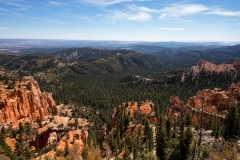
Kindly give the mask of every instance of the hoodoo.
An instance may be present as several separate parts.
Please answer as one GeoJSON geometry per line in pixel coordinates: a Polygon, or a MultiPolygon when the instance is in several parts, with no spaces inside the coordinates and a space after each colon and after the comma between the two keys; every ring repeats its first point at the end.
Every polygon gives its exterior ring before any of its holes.
{"type": "Polygon", "coordinates": [[[46,119],[46,118],[49,114],[53,114],[53,115],[57,114],[56,109],[56,105],[52,97],[49,93],[45,92],[41,92],[37,82],[36,82],[32,76],[27,76],[22,78],[22,80],[15,82],[15,85],[11,89],[7,89],[10,87],[4,85],[0,85],[1,92],[0,95],[0,124],[3,124],[8,123],[13,125],[11,126],[15,128],[17,127],[19,122],[25,122],[29,120],[37,120],[38,118],[42,121],[46,119]]]}

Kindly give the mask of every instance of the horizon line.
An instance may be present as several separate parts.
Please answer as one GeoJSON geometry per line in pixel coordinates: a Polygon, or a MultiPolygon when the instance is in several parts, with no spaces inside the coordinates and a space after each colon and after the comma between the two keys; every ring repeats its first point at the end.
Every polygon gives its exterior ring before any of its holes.
{"type": "Polygon", "coordinates": [[[58,41],[56,40],[65,41],[84,41],[97,42],[102,41],[109,42],[113,41],[118,42],[149,42],[153,43],[160,42],[174,42],[189,43],[189,42],[194,43],[229,43],[236,42],[240,43],[240,40],[236,41],[215,41],[199,40],[187,40],[177,41],[173,40],[167,41],[160,41],[162,40],[157,41],[153,41],[137,40],[101,40],[97,39],[93,40],[81,39],[63,39],[47,38],[0,38],[0,40],[54,40],[58,41]]]}

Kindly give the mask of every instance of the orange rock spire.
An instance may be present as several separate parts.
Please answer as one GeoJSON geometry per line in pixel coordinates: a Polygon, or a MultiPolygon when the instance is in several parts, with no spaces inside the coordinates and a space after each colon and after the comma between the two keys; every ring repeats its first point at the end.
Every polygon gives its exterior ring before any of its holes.
{"type": "Polygon", "coordinates": [[[15,83],[18,86],[13,89],[7,89],[6,86],[1,86],[0,88],[2,91],[0,95],[0,124],[8,123],[12,123],[12,124],[15,129],[18,125],[20,121],[24,122],[28,120],[36,120],[40,117],[40,120],[45,120],[46,116],[50,114],[56,114],[56,105],[50,94],[46,92],[41,92],[39,87],[37,83],[32,76],[26,76],[20,81],[15,83]]]}

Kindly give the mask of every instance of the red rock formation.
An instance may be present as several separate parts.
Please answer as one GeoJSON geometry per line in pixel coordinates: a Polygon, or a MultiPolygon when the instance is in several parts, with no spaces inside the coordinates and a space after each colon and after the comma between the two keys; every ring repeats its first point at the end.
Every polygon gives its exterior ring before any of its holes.
{"type": "Polygon", "coordinates": [[[140,127],[142,126],[140,125],[138,125],[130,124],[127,129],[125,133],[127,135],[131,135],[136,136],[137,132],[138,134],[139,128],[140,127]]]}
{"type": "Polygon", "coordinates": [[[114,126],[116,125],[116,121],[118,117],[118,113],[119,114],[117,110],[119,109],[119,110],[123,109],[127,112],[125,113],[130,115],[130,117],[134,117],[134,113],[135,115],[137,112],[142,114],[146,114],[150,123],[153,124],[155,124],[157,120],[156,117],[154,110],[154,105],[151,101],[147,101],[145,102],[141,102],[141,104],[139,104],[136,102],[129,102],[126,104],[121,105],[117,108],[114,108],[112,118],[112,126],[114,126]]]}
{"type": "Polygon", "coordinates": [[[16,139],[14,138],[6,138],[6,141],[5,141],[7,145],[11,148],[12,152],[14,152],[15,148],[16,139]]]}
{"type": "Polygon", "coordinates": [[[70,149],[75,145],[73,144],[77,144],[78,150],[79,151],[81,152],[86,139],[86,137],[81,136],[86,133],[82,130],[78,129],[77,130],[69,131],[66,135],[61,138],[61,139],[57,144],[57,150],[64,150],[65,146],[65,144],[66,140],[68,144],[70,149]],[[68,138],[67,139],[67,134],[70,137],[68,138]]]}
{"type": "MultiPolygon", "coordinates": [[[[60,141],[56,143],[56,138],[55,134],[52,138],[54,139],[52,139],[54,143],[53,143],[56,147],[56,151],[53,150],[44,154],[40,156],[35,158],[36,160],[40,160],[44,157],[46,156],[57,159],[63,159],[62,156],[57,154],[57,151],[64,151],[64,150],[66,146],[66,142],[68,146],[71,156],[71,157],[73,160],[82,159],[82,150],[84,145],[84,141],[86,140],[83,140],[81,135],[83,131],[78,129],[76,130],[70,131],[65,134],[60,140],[60,141]]],[[[47,139],[49,143],[50,140],[51,141],[51,137],[47,139]]]]}
{"type": "Polygon", "coordinates": [[[167,116],[171,118],[173,120],[177,118],[182,110],[185,113],[190,112],[192,113],[193,123],[194,124],[199,124],[202,108],[203,105],[203,116],[204,122],[205,124],[212,114],[212,118],[220,120],[224,119],[227,113],[228,106],[232,103],[238,103],[238,100],[240,92],[240,83],[236,83],[238,84],[233,84],[229,87],[227,91],[221,91],[221,89],[217,88],[213,90],[205,89],[207,90],[199,91],[196,95],[196,96],[189,98],[187,103],[185,104],[181,101],[180,101],[178,97],[170,97],[170,101],[166,111],[167,116]]]}
{"type": "Polygon", "coordinates": [[[218,72],[216,73],[225,72],[235,72],[235,76],[240,70],[240,60],[235,60],[233,64],[226,64],[224,63],[217,65],[202,59],[202,60],[199,61],[196,66],[192,66],[190,72],[184,73],[183,74],[181,78],[181,82],[184,82],[187,77],[192,73],[194,77],[198,75],[201,72],[218,72]]]}
{"type": "MultiPolygon", "coordinates": [[[[233,71],[235,70],[234,65],[235,64],[224,64],[224,63],[217,65],[212,63],[205,60],[200,60],[197,64],[197,65],[192,67],[191,69],[194,74],[195,75],[196,75],[202,71],[217,72],[228,72],[233,71]]],[[[236,62],[235,66],[237,66],[238,63],[236,62]]]]}
{"type": "Polygon", "coordinates": [[[240,71],[240,60],[238,59],[239,60],[235,60],[233,64],[234,69],[238,71],[240,71]]]}
{"type": "Polygon", "coordinates": [[[167,114],[167,117],[174,119],[176,119],[179,115],[181,111],[182,110],[186,112],[187,110],[188,112],[188,110],[182,101],[180,101],[179,97],[173,97],[171,96],[169,101],[170,101],[168,106],[166,110],[167,114]]]}
{"type": "Polygon", "coordinates": [[[28,120],[37,120],[38,116],[41,120],[45,120],[46,116],[50,114],[56,114],[56,105],[50,94],[46,92],[41,92],[39,87],[37,83],[32,76],[26,76],[28,77],[24,77],[21,81],[17,82],[16,81],[16,86],[12,89],[7,89],[7,87],[5,86],[1,86],[2,93],[0,95],[0,124],[3,124],[8,122],[12,122],[13,126],[13,127],[17,127],[20,120],[24,122],[28,120]]]}

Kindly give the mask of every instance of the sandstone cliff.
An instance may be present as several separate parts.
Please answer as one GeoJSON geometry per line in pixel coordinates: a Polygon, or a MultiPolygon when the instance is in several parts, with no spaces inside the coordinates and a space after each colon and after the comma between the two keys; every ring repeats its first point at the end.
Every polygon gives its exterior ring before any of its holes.
{"type": "Polygon", "coordinates": [[[191,66],[190,72],[183,73],[183,74],[181,78],[181,82],[185,82],[185,81],[189,75],[192,75],[193,77],[193,79],[202,72],[215,73],[223,73],[228,72],[226,73],[231,73],[233,74],[233,78],[236,77],[236,76],[240,70],[240,60],[235,60],[233,64],[227,64],[223,63],[218,65],[215,64],[202,59],[196,64],[196,66],[191,66]]]}
{"type": "Polygon", "coordinates": [[[47,115],[52,114],[57,114],[56,111],[56,105],[50,94],[46,92],[41,92],[39,87],[37,83],[32,76],[25,76],[21,81],[17,81],[16,84],[13,89],[7,89],[7,86],[1,85],[0,86],[1,93],[0,94],[0,124],[8,123],[12,124],[12,127],[17,127],[19,122],[22,121],[23,123],[28,120],[36,120],[40,117],[40,120],[45,120],[47,115]]]}
{"type": "Polygon", "coordinates": [[[170,119],[175,119],[179,116],[181,111],[185,113],[189,112],[192,114],[193,124],[198,124],[200,121],[200,117],[202,109],[203,109],[203,116],[204,122],[205,124],[211,115],[213,119],[223,120],[227,114],[227,110],[230,104],[236,103],[240,103],[238,102],[240,91],[240,83],[235,83],[237,84],[233,84],[225,91],[221,91],[221,89],[219,88],[215,88],[214,90],[206,89],[197,93],[196,96],[189,98],[187,103],[185,104],[181,101],[180,101],[178,97],[171,97],[170,100],[169,104],[166,111],[168,117],[172,118],[170,119]]]}
{"type": "Polygon", "coordinates": [[[198,74],[202,71],[213,72],[228,72],[239,71],[240,67],[240,60],[235,60],[233,64],[227,64],[223,63],[218,65],[215,64],[202,59],[202,60],[199,61],[196,66],[191,67],[191,70],[195,76],[196,75],[198,74]]]}

